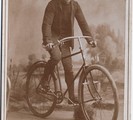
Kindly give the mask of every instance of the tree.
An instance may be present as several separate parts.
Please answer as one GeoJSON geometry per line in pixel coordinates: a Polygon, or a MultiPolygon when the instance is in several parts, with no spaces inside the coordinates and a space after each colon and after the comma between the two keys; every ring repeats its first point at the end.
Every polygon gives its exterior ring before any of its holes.
{"type": "Polygon", "coordinates": [[[30,54],[28,57],[29,60],[28,65],[32,65],[33,64],[37,61],[39,60],[37,59],[35,54],[30,54]]]}
{"type": "MultiPolygon", "coordinates": [[[[88,54],[91,54],[91,57],[94,58],[98,57],[99,59],[99,63],[104,65],[108,67],[108,68],[112,68],[113,66],[117,67],[117,65],[120,66],[117,64],[121,63],[123,66],[124,58],[124,41],[120,34],[119,30],[117,36],[114,30],[111,30],[110,26],[107,24],[101,24],[96,27],[92,26],[93,36],[95,36],[95,37],[97,41],[97,47],[95,48],[90,48],[88,54]]],[[[119,66],[118,68],[120,68],[119,66]]]]}

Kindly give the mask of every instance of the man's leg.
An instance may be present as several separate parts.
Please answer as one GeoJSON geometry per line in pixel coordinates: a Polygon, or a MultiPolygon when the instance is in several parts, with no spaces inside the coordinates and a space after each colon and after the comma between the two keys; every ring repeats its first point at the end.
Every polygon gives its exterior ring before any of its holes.
{"type": "Polygon", "coordinates": [[[55,67],[61,59],[61,55],[59,47],[55,46],[57,47],[55,47],[51,50],[49,51],[50,57],[50,59],[47,63],[45,68],[43,77],[41,81],[41,83],[44,88],[48,87],[48,83],[47,85],[48,81],[47,81],[49,76],[53,71],[55,67]]]}
{"type": "MultiPolygon", "coordinates": [[[[76,98],[75,100],[74,91],[74,83],[72,82],[74,77],[73,74],[72,62],[72,58],[70,57],[67,58],[62,60],[63,65],[65,73],[65,79],[68,89],[69,97],[73,102],[77,102],[76,98]]],[[[70,49],[71,48],[66,45],[63,45],[61,48],[62,57],[64,57],[71,54],[70,49]]]]}

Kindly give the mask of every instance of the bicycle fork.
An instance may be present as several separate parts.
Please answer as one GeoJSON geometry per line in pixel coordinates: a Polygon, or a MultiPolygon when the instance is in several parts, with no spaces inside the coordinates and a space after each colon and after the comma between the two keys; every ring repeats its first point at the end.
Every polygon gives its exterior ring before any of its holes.
{"type": "Polygon", "coordinates": [[[99,93],[100,91],[100,87],[101,85],[99,81],[94,81],[93,77],[90,71],[90,78],[91,79],[87,78],[86,72],[86,68],[84,66],[83,72],[84,70],[85,79],[84,83],[81,84],[86,85],[93,99],[94,100],[98,101],[102,99],[99,93]]]}

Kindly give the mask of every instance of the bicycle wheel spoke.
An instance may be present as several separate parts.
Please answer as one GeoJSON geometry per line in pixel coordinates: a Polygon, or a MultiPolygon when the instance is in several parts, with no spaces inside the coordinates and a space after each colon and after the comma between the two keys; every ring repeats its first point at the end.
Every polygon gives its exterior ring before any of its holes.
{"type": "Polygon", "coordinates": [[[49,91],[45,93],[43,92],[38,93],[42,96],[42,97],[51,101],[53,101],[53,98],[56,97],[55,93],[53,93],[49,91]]]}
{"type": "Polygon", "coordinates": [[[96,67],[95,67],[92,69],[88,70],[88,74],[84,77],[82,79],[82,85],[80,85],[81,93],[80,91],[81,97],[81,101],[82,109],[85,115],[86,119],[90,119],[92,116],[90,115],[90,111],[88,110],[90,107],[94,114],[93,115],[93,116],[95,120],[117,120],[118,108],[118,99],[116,98],[116,94],[114,94],[115,89],[116,90],[115,86],[111,86],[115,84],[110,83],[112,82],[112,80],[110,76],[109,77],[107,72],[102,69],[100,69],[96,67]]]}
{"type": "Polygon", "coordinates": [[[52,76],[51,78],[50,76],[49,85],[51,91],[46,91],[43,87],[42,89],[40,83],[42,76],[43,78],[44,70],[44,65],[38,65],[40,66],[36,66],[32,71],[28,78],[27,83],[27,101],[30,109],[33,113],[34,114],[37,116],[41,117],[45,117],[49,115],[53,111],[56,104],[56,96],[55,98],[54,93],[56,93],[56,89],[55,82],[52,76]],[[52,92],[53,90],[53,94],[52,92]],[[42,90],[43,89],[45,90],[42,90]]]}

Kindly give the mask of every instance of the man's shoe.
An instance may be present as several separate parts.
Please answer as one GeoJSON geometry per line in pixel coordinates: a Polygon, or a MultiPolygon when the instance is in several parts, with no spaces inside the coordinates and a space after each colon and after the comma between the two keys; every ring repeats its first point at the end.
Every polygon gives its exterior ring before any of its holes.
{"type": "Polygon", "coordinates": [[[77,97],[72,97],[74,98],[68,98],[71,100],[68,100],[68,104],[78,104],[79,102],[77,97]]]}

